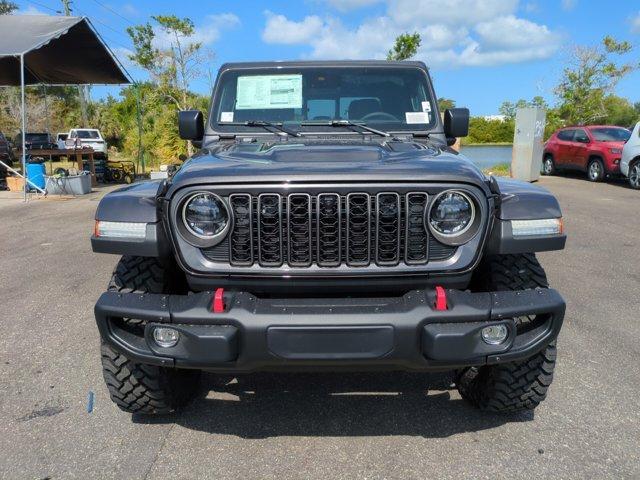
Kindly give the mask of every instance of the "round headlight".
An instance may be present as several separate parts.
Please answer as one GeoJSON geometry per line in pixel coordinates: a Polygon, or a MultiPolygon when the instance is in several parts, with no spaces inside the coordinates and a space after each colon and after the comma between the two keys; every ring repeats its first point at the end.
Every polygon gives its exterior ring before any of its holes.
{"type": "Polygon", "coordinates": [[[185,203],[183,209],[183,222],[189,233],[201,239],[212,240],[223,235],[226,231],[229,225],[229,213],[226,205],[221,198],[214,194],[203,192],[191,196],[185,203]]]}
{"type": "Polygon", "coordinates": [[[475,208],[474,203],[468,195],[460,191],[452,190],[448,190],[438,195],[430,208],[428,221],[429,227],[436,237],[443,237],[443,239],[448,239],[459,238],[471,228],[475,219],[475,208]]]}

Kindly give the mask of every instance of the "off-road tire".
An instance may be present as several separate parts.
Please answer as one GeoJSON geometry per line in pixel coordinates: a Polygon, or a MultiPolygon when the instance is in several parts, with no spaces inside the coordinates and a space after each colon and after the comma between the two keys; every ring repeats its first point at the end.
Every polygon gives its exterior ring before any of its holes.
{"type": "MultiPolygon", "coordinates": [[[[480,409],[497,412],[515,412],[535,409],[546,397],[547,391],[552,381],[556,358],[556,346],[554,341],[541,351],[526,360],[495,365],[465,368],[457,373],[456,385],[462,397],[480,409]]],[[[471,288],[477,291],[494,291],[521,290],[537,288],[548,288],[548,282],[544,271],[533,254],[488,256],[475,273],[471,288]]],[[[518,328],[522,328],[536,317],[526,317],[517,319],[518,328]]]]}
{"type": "MultiPolygon", "coordinates": [[[[173,292],[174,282],[170,273],[171,269],[159,262],[158,259],[150,257],[128,256],[123,256],[116,266],[112,274],[107,290],[123,293],[166,293],[173,292]]],[[[136,326],[143,325],[143,321],[136,319],[123,319],[125,323],[131,326],[136,326]]]]}
{"type": "Polygon", "coordinates": [[[104,342],[101,346],[101,353],[104,379],[107,385],[112,401],[122,410],[129,413],[152,414],[169,414],[186,404],[194,395],[198,387],[199,371],[195,370],[179,370],[137,363],[130,360],[116,351],[104,342]]]}
{"type": "MultiPolygon", "coordinates": [[[[104,342],[101,346],[101,355],[104,377],[112,400],[121,409],[129,413],[158,414],[171,413],[189,401],[198,389],[200,370],[175,369],[167,368],[134,362],[118,352],[104,342]]],[[[126,293],[184,293],[184,285],[179,271],[171,264],[163,264],[156,258],[129,256],[123,256],[117,265],[108,286],[108,290],[126,293]]],[[[139,335],[144,331],[144,322],[137,319],[122,318],[122,326],[139,335]]]]}

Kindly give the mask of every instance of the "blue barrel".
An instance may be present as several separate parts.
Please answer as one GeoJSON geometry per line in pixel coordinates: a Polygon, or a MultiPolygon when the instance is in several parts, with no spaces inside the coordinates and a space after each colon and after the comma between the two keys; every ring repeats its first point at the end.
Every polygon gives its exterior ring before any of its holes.
{"type": "Polygon", "coordinates": [[[32,184],[29,184],[29,188],[33,190],[33,184],[44,190],[46,185],[45,172],[45,165],[40,163],[28,163],[26,166],[27,173],[27,177],[32,184]]]}

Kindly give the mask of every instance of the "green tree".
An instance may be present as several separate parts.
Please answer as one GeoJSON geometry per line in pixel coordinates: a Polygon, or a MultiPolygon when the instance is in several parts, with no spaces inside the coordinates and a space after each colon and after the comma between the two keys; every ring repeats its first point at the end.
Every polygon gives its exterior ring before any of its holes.
{"type": "Polygon", "coordinates": [[[441,97],[437,99],[439,110],[442,112],[447,109],[455,108],[456,104],[454,100],[442,97],[441,97]]]}
{"type": "Polygon", "coordinates": [[[499,108],[499,114],[503,115],[509,119],[514,119],[516,115],[517,108],[524,107],[526,106],[526,100],[520,99],[515,103],[508,101],[504,101],[499,108]]]}
{"type": "Polygon", "coordinates": [[[15,11],[18,9],[18,5],[12,2],[4,0],[0,0],[0,15],[10,15],[15,11]]]}
{"type": "MultiPolygon", "coordinates": [[[[129,58],[149,72],[152,80],[157,86],[156,95],[172,102],[178,110],[186,110],[194,97],[190,92],[190,84],[196,78],[202,75],[201,66],[207,58],[207,54],[202,50],[202,43],[194,40],[195,26],[190,18],[179,18],[174,15],[166,16],[151,16],[168,41],[168,47],[162,48],[157,46],[155,29],[150,23],[129,27],[127,31],[134,45],[134,52],[129,58]]],[[[189,154],[194,153],[190,141],[188,147],[189,154]]],[[[169,125],[162,117],[162,124],[169,125]]]]}
{"type": "Polygon", "coordinates": [[[638,67],[638,63],[620,63],[619,58],[628,54],[632,49],[631,43],[625,41],[619,42],[607,35],[602,41],[601,45],[596,47],[578,47],[574,49],[570,59],[570,66],[565,68],[559,84],[554,90],[560,102],[559,108],[560,114],[568,123],[577,124],[586,124],[604,120],[607,115],[605,98],[612,93],[620,80],[638,67]]]}
{"type": "Polygon", "coordinates": [[[512,120],[489,120],[482,117],[473,117],[470,119],[469,132],[469,136],[463,139],[464,143],[470,144],[477,143],[509,143],[513,141],[514,129],[515,122],[512,120]]]}
{"type": "Polygon", "coordinates": [[[615,95],[609,95],[603,99],[606,115],[602,123],[627,127],[634,125],[638,121],[640,114],[635,108],[633,104],[626,99],[615,95]]]}
{"type": "Polygon", "coordinates": [[[392,49],[388,51],[387,60],[392,61],[398,61],[407,60],[414,56],[421,44],[421,38],[419,33],[416,32],[412,34],[404,33],[396,38],[392,49]]]}

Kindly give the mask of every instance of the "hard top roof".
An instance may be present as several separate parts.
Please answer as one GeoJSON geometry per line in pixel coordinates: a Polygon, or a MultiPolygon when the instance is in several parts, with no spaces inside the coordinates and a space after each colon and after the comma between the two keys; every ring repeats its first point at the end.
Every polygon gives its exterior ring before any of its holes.
{"type": "Polygon", "coordinates": [[[363,67],[371,66],[375,67],[383,67],[387,66],[398,67],[408,67],[428,69],[424,62],[420,61],[397,61],[375,60],[318,60],[316,61],[296,60],[290,61],[271,61],[249,62],[232,62],[223,64],[220,68],[221,71],[233,69],[267,68],[282,67],[363,67]]]}

